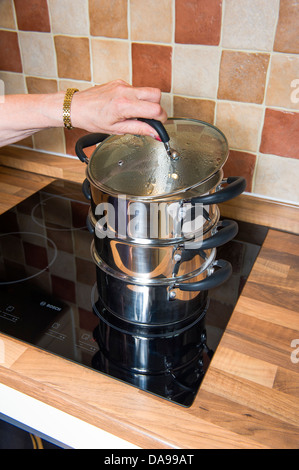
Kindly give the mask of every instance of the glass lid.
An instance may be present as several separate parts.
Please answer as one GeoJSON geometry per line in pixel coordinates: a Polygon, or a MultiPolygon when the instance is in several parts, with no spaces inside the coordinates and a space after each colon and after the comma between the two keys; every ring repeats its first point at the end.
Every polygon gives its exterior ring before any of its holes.
{"type": "Polygon", "coordinates": [[[163,143],[157,141],[151,137],[127,135],[109,137],[98,146],[90,159],[88,167],[88,176],[91,182],[102,190],[112,194],[123,194],[129,196],[148,198],[163,197],[182,192],[197,186],[207,180],[223,166],[228,156],[228,145],[225,137],[220,130],[210,124],[192,119],[170,118],[164,125],[170,138],[169,142],[172,154],[168,155],[163,143]]]}

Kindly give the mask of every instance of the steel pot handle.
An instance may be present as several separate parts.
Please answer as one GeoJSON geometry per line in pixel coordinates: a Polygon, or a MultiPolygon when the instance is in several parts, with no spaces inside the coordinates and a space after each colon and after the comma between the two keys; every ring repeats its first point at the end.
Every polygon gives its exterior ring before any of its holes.
{"type": "Polygon", "coordinates": [[[241,194],[245,190],[246,186],[246,179],[243,177],[230,177],[223,180],[222,183],[227,183],[226,187],[214,193],[201,196],[197,197],[191,199],[191,204],[196,204],[198,203],[206,205],[214,204],[218,204],[234,198],[241,194]]]}
{"type": "Polygon", "coordinates": [[[87,134],[83,136],[76,142],[75,149],[77,155],[80,160],[84,163],[88,164],[89,160],[85,153],[84,153],[83,149],[97,144],[101,142],[110,136],[108,134],[94,133],[90,133],[92,134],[87,134]]]}
{"type": "Polygon", "coordinates": [[[185,283],[175,284],[174,288],[178,288],[182,291],[202,291],[211,289],[219,286],[228,280],[232,273],[232,266],[228,261],[224,260],[217,260],[213,263],[213,267],[215,266],[221,268],[211,274],[211,275],[200,281],[192,283],[185,283]]]}
{"type": "Polygon", "coordinates": [[[138,120],[146,123],[156,130],[156,131],[161,139],[162,142],[164,143],[168,143],[170,139],[170,138],[165,128],[161,122],[157,120],[144,118],[138,118],[138,120]]]}

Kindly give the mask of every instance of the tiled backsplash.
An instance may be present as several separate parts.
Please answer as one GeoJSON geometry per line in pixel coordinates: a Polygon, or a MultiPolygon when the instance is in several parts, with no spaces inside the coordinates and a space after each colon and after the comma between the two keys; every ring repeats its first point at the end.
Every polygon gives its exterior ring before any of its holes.
{"type": "MultiPolygon", "coordinates": [[[[6,93],[36,93],[53,92],[75,86],[80,89],[119,78],[137,86],[156,86],[162,90],[162,103],[169,116],[190,117],[213,123],[227,135],[231,152],[224,169],[226,175],[245,175],[248,182],[247,191],[261,196],[299,204],[299,0],[64,0],[0,0],[0,78],[4,83],[6,93]]],[[[74,144],[84,131],[77,129],[66,132],[62,129],[51,129],[38,133],[18,145],[65,155],[74,155],[74,144]]]]}

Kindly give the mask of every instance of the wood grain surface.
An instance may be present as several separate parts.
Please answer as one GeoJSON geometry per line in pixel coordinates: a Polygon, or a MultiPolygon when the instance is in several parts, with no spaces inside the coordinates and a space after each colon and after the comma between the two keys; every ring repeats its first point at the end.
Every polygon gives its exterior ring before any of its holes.
{"type": "Polygon", "coordinates": [[[227,449],[299,448],[299,353],[291,343],[297,339],[299,348],[299,236],[270,229],[248,280],[244,288],[194,402],[190,408],[182,407],[86,368],[0,334],[6,351],[5,360],[0,366],[0,379],[2,383],[88,422],[144,448],[227,449]]]}

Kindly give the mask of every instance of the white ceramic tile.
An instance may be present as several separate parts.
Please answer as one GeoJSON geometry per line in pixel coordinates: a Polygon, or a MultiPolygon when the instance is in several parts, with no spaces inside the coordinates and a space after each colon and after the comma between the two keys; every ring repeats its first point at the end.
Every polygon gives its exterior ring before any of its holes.
{"type": "Polygon", "coordinates": [[[129,62],[130,47],[128,41],[111,40],[91,39],[92,53],[93,79],[96,84],[102,84],[117,79],[121,79],[129,83],[130,79],[129,62]]]}
{"type": "Polygon", "coordinates": [[[48,0],[51,25],[52,32],[55,34],[59,34],[83,36],[89,34],[88,2],[87,0],[48,0]]]}
{"type": "Polygon", "coordinates": [[[28,75],[47,77],[57,77],[56,57],[52,35],[49,33],[25,32],[19,32],[19,38],[23,67],[23,72],[28,75]]]}
{"type": "Polygon", "coordinates": [[[256,194],[273,198],[279,200],[287,201],[299,204],[299,186],[298,182],[299,168],[299,159],[288,158],[271,155],[259,155],[257,164],[255,180],[253,191],[256,194]]]}
{"type": "Polygon", "coordinates": [[[226,0],[224,6],[224,15],[222,41],[222,45],[227,48],[240,49],[246,49],[266,51],[272,50],[276,25],[279,9],[279,0],[226,0]]]}
{"type": "Polygon", "coordinates": [[[177,45],[174,47],[173,68],[173,93],[191,96],[212,98],[216,98],[218,81],[220,57],[220,49],[212,46],[195,46],[185,45],[181,46],[177,45]]]}

